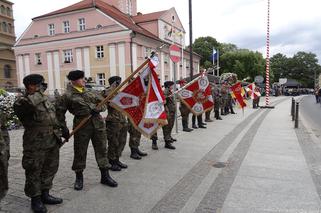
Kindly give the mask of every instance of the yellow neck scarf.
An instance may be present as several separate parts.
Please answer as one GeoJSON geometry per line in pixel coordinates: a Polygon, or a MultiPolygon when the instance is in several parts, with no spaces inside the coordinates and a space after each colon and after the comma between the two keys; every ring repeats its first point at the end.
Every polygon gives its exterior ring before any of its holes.
{"type": "Polygon", "coordinates": [[[84,87],[81,87],[73,85],[73,86],[78,92],[83,93],[84,91],[84,87]]]}

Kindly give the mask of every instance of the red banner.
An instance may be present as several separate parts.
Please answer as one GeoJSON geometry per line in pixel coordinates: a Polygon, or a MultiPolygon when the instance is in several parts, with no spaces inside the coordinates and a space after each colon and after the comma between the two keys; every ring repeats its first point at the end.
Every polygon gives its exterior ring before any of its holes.
{"type": "Polygon", "coordinates": [[[247,105],[243,97],[244,93],[244,91],[242,87],[240,82],[237,83],[230,87],[232,94],[232,96],[236,99],[239,104],[241,108],[243,108],[247,105]]]}

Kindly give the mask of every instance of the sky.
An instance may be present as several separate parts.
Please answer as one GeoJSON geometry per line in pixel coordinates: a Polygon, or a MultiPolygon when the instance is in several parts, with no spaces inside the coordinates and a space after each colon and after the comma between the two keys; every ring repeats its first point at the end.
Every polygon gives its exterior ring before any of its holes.
{"type": "MultiPolygon", "coordinates": [[[[192,0],[193,16],[193,40],[199,37],[210,36],[215,38],[218,42],[227,43],[232,43],[239,47],[261,52],[266,57],[267,6],[267,0],[192,0]]],[[[299,51],[311,52],[316,54],[321,65],[321,0],[270,0],[270,56],[279,53],[291,57],[299,51]]],[[[16,32],[18,38],[31,22],[32,18],[64,7],[77,2],[81,0],[11,0],[14,4],[14,13],[16,32]]],[[[175,8],[187,34],[185,39],[188,46],[189,42],[189,31],[188,0],[137,0],[138,7],[138,11],[144,14],[169,9],[173,7],[175,8]]]]}

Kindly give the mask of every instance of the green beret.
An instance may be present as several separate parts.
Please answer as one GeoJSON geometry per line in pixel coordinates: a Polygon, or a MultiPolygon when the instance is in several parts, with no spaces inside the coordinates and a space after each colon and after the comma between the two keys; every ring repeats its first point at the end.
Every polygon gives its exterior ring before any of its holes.
{"type": "Polygon", "coordinates": [[[27,87],[29,85],[36,85],[41,83],[44,82],[44,77],[42,75],[38,74],[32,74],[25,76],[23,80],[23,84],[27,87]]]}
{"type": "Polygon", "coordinates": [[[74,81],[79,79],[84,78],[84,72],[80,70],[72,70],[74,71],[70,71],[67,76],[68,80],[74,81]]]}
{"type": "Polygon", "coordinates": [[[108,79],[109,85],[112,85],[113,83],[118,81],[119,85],[121,81],[121,77],[117,76],[113,76],[108,79]]]}

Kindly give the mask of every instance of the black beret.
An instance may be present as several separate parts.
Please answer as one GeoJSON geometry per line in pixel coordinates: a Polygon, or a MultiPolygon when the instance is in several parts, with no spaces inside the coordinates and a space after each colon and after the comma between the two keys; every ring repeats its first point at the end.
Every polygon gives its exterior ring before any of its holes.
{"type": "Polygon", "coordinates": [[[71,70],[67,76],[68,80],[70,80],[74,81],[79,79],[84,78],[84,72],[80,70],[73,70],[72,72],[71,70]]]}
{"type": "Polygon", "coordinates": [[[117,76],[113,76],[108,79],[109,85],[112,85],[114,82],[119,81],[120,84],[121,80],[121,77],[117,76]]]}
{"type": "Polygon", "coordinates": [[[174,85],[174,82],[172,81],[166,81],[165,83],[164,81],[164,86],[165,88],[169,88],[170,86],[174,85]]]}
{"type": "Polygon", "coordinates": [[[32,85],[36,85],[41,83],[44,82],[44,77],[42,75],[38,74],[29,74],[31,75],[27,75],[25,78],[24,76],[23,83],[25,86],[32,85]]]}

